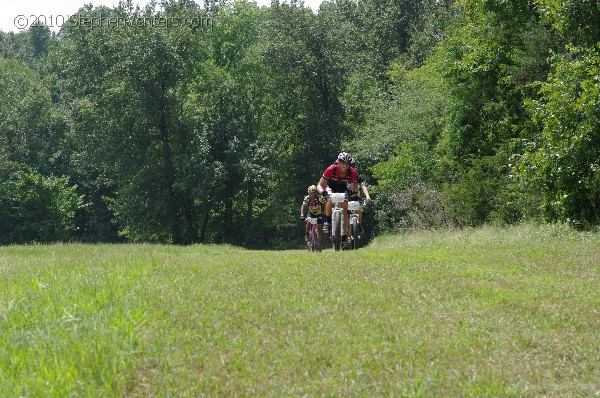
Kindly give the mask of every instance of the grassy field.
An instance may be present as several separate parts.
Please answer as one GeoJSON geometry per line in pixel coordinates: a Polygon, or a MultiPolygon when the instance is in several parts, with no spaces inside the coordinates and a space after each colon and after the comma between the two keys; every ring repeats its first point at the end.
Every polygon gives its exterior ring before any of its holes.
{"type": "Polygon", "coordinates": [[[0,247],[0,397],[53,397],[342,396],[543,396],[600,396],[600,234],[577,233],[561,227],[522,226],[504,229],[487,228],[456,232],[426,232],[379,238],[368,247],[354,252],[252,251],[226,246],[88,245],[38,245],[22,247],[0,247]]]}

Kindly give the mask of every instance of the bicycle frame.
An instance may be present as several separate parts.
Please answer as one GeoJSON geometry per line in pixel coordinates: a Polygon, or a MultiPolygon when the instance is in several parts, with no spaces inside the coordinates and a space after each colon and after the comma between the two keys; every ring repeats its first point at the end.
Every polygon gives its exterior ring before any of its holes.
{"type": "Polygon", "coordinates": [[[332,206],[331,220],[332,218],[331,227],[331,235],[333,243],[333,247],[335,251],[339,251],[341,248],[341,239],[343,227],[344,211],[340,204],[346,200],[346,196],[345,193],[332,193],[331,197],[333,208],[332,206]]]}
{"type": "Polygon", "coordinates": [[[307,242],[307,246],[309,251],[321,251],[320,236],[318,229],[318,222],[317,218],[307,217],[305,220],[311,224],[309,235],[309,241],[307,242]]]}
{"type": "Polygon", "coordinates": [[[359,238],[360,240],[359,227],[359,214],[361,207],[360,201],[348,201],[349,226],[349,231],[350,249],[354,250],[358,248],[359,238]]]}

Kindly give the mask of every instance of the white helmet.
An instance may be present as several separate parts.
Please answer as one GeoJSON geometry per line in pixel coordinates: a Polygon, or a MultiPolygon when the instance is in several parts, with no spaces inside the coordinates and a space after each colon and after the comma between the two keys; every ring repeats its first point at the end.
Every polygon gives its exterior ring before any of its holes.
{"type": "Polygon", "coordinates": [[[337,159],[342,162],[351,163],[353,160],[351,155],[346,152],[341,152],[338,156],[338,158],[337,159]]]}

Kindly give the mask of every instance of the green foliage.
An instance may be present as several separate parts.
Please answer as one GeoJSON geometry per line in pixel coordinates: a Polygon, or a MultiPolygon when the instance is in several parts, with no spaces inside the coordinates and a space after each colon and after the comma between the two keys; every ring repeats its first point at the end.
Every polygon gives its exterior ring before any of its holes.
{"type": "Polygon", "coordinates": [[[362,41],[363,48],[373,72],[378,79],[384,80],[391,64],[401,55],[406,52],[409,47],[411,39],[411,33],[415,27],[421,24],[422,16],[432,7],[438,3],[434,0],[363,0],[357,2],[353,21],[360,29],[362,33],[357,39],[362,41]]]}
{"type": "Polygon", "coordinates": [[[39,22],[37,25],[32,25],[29,29],[17,34],[12,32],[6,33],[0,31],[0,57],[8,59],[13,59],[24,63],[30,67],[36,69],[43,69],[43,61],[50,53],[53,46],[57,42],[55,34],[51,33],[50,29],[39,22]]]}
{"type": "Polygon", "coordinates": [[[49,94],[38,74],[26,65],[17,61],[0,58],[0,138],[7,156],[12,162],[25,164],[31,167],[41,167],[45,161],[50,137],[51,101],[49,94]]]}
{"type": "Polygon", "coordinates": [[[443,201],[448,219],[452,224],[462,227],[478,225],[487,220],[495,209],[493,205],[496,199],[497,194],[505,182],[502,178],[502,169],[498,168],[498,160],[495,156],[472,159],[470,167],[460,170],[454,179],[443,186],[443,201]]]}
{"type": "Polygon", "coordinates": [[[78,195],[76,186],[70,186],[68,178],[46,177],[32,170],[14,172],[7,180],[0,180],[0,244],[32,242],[48,242],[67,241],[72,238],[75,231],[74,217],[75,213],[82,204],[81,199],[78,195]]]}
{"type": "MultiPolygon", "coordinates": [[[[492,109],[498,105],[498,85],[504,65],[509,64],[506,37],[508,31],[495,18],[495,14],[487,13],[478,8],[479,3],[475,2],[454,25],[440,48],[443,54],[437,58],[442,64],[440,68],[448,80],[453,98],[449,131],[445,138],[444,148],[450,157],[459,162],[466,161],[473,156],[478,157],[492,155],[497,138],[496,132],[486,127],[487,108],[492,109]]],[[[504,117],[501,111],[495,117],[504,117]]]]}
{"type": "Polygon", "coordinates": [[[266,98],[268,91],[266,80],[266,67],[261,61],[264,50],[260,43],[264,28],[265,11],[248,2],[239,2],[221,7],[214,18],[220,21],[207,35],[209,42],[208,56],[197,64],[197,74],[191,82],[185,104],[191,123],[199,127],[195,132],[199,146],[195,158],[203,163],[203,167],[193,166],[189,175],[199,179],[199,188],[192,186],[198,198],[199,213],[204,220],[201,235],[201,241],[242,242],[249,244],[253,239],[250,229],[261,230],[254,227],[256,212],[263,212],[262,201],[271,172],[268,166],[272,143],[264,134],[265,126],[268,120],[266,98]]]}
{"type": "Polygon", "coordinates": [[[390,75],[390,79],[395,85],[389,94],[372,100],[363,125],[360,128],[362,133],[353,144],[353,155],[360,160],[362,167],[367,166],[377,184],[371,189],[378,198],[376,207],[378,227],[382,230],[394,230],[398,228],[410,228],[439,226],[443,224],[443,210],[440,206],[439,195],[434,176],[438,161],[435,150],[442,135],[449,104],[448,90],[444,82],[431,65],[426,65],[409,71],[397,64],[390,75]]]}
{"type": "Polygon", "coordinates": [[[423,65],[426,61],[434,56],[437,46],[444,38],[449,27],[460,15],[458,7],[453,7],[454,0],[449,0],[443,1],[435,0],[422,2],[423,7],[421,15],[411,24],[411,28],[409,46],[405,53],[398,55],[404,64],[411,68],[415,68],[423,65]]]}
{"type": "Polygon", "coordinates": [[[463,8],[459,18],[449,29],[434,58],[452,90],[452,99],[448,122],[439,149],[441,160],[438,177],[443,185],[442,194],[449,220],[458,225],[474,225],[493,220],[512,222],[535,213],[536,191],[522,186],[511,177],[511,157],[524,149],[514,143],[529,140],[535,133],[523,104],[534,93],[527,85],[534,81],[545,79],[549,70],[546,59],[554,43],[548,27],[540,21],[534,5],[527,1],[504,2],[500,1],[465,1],[459,3],[463,8]]]}
{"type": "Polygon", "coordinates": [[[435,160],[430,153],[430,149],[426,143],[417,141],[410,141],[397,148],[395,156],[385,162],[379,163],[372,168],[375,177],[379,182],[377,187],[378,191],[388,191],[393,189],[400,190],[408,189],[414,185],[422,181],[430,181],[432,177],[432,172],[435,165],[435,160]]]}
{"type": "Polygon", "coordinates": [[[547,81],[540,84],[541,99],[528,103],[533,120],[542,128],[540,134],[535,140],[528,143],[528,150],[521,159],[520,171],[526,182],[540,189],[543,194],[543,205],[545,213],[548,218],[581,225],[596,224],[600,219],[600,171],[598,163],[600,156],[600,134],[598,128],[600,120],[600,87],[598,83],[600,79],[600,54],[597,48],[571,48],[571,52],[566,56],[556,55],[552,58],[553,70],[547,81]]]}
{"type": "Polygon", "coordinates": [[[600,20],[600,5],[597,1],[579,0],[538,0],[536,3],[542,17],[549,21],[556,30],[570,43],[581,46],[593,46],[600,41],[600,26],[597,21],[600,20]]]}
{"type": "Polygon", "coordinates": [[[397,231],[398,229],[439,227],[445,224],[444,210],[441,206],[439,195],[432,182],[433,172],[436,165],[436,158],[431,155],[431,147],[426,143],[421,141],[413,140],[400,145],[396,150],[396,154],[387,161],[379,163],[372,168],[373,176],[379,183],[372,191],[378,197],[376,218],[381,231],[397,231]]]}
{"type": "MultiPolygon", "coordinates": [[[[204,33],[186,25],[155,26],[148,24],[122,24],[117,27],[102,27],[68,26],[65,32],[66,40],[63,50],[66,57],[72,60],[64,72],[67,76],[71,92],[78,98],[73,102],[77,133],[71,138],[77,148],[81,174],[92,179],[107,176],[114,194],[111,198],[111,207],[123,228],[122,233],[135,240],[168,240],[177,243],[197,241],[196,215],[189,186],[181,186],[180,180],[189,176],[188,160],[195,155],[187,150],[197,148],[186,144],[194,139],[194,128],[187,119],[179,117],[190,79],[189,73],[195,60],[204,54],[199,37],[204,33]]],[[[141,17],[151,20],[155,18],[174,18],[186,10],[191,13],[196,10],[189,3],[177,3],[156,14],[151,7],[144,10],[123,9],[83,8],[78,17],[134,20],[141,17]]]]}

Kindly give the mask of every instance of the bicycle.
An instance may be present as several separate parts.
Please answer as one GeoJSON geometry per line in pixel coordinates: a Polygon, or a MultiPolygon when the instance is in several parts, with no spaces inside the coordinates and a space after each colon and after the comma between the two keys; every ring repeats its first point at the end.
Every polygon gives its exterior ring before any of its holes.
{"type": "Polygon", "coordinates": [[[349,227],[349,245],[351,250],[357,250],[360,238],[360,233],[359,212],[361,208],[361,205],[359,201],[348,201],[349,227]]]}
{"type": "Polygon", "coordinates": [[[339,205],[346,200],[346,193],[331,193],[332,206],[333,204],[331,215],[331,238],[333,242],[333,249],[337,251],[341,250],[342,243],[341,241],[344,215],[343,208],[339,205]]]}
{"type": "Polygon", "coordinates": [[[321,235],[318,229],[318,222],[317,218],[310,217],[306,217],[306,222],[308,222],[312,225],[309,231],[309,236],[307,242],[307,249],[312,252],[316,251],[320,252],[322,251],[321,246],[321,235]]]}

